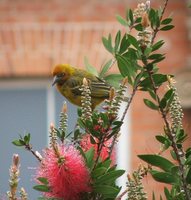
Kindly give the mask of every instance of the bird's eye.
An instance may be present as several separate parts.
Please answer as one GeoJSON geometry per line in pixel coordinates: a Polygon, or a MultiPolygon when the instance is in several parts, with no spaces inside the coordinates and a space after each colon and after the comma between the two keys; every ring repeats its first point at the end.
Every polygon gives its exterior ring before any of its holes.
{"type": "Polygon", "coordinates": [[[60,78],[65,76],[65,75],[64,71],[63,73],[59,73],[57,76],[57,77],[61,77],[60,78]]]}

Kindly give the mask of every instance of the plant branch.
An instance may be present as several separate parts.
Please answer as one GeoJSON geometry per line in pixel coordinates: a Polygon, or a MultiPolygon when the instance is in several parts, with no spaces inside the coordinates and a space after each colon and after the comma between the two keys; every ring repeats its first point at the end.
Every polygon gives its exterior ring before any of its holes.
{"type": "Polygon", "coordinates": [[[39,161],[40,161],[41,163],[42,159],[38,154],[37,152],[33,150],[31,145],[29,144],[24,146],[26,147],[25,148],[33,154],[38,160],[39,161]]]}
{"type": "Polygon", "coordinates": [[[124,195],[128,192],[128,189],[125,189],[127,190],[123,190],[125,191],[121,193],[115,200],[121,200],[124,195]]]}
{"type": "Polygon", "coordinates": [[[122,121],[123,122],[126,114],[129,108],[134,96],[135,96],[135,94],[137,90],[138,84],[137,85],[137,86],[133,88],[132,94],[131,95],[129,99],[128,98],[128,102],[126,107],[124,111],[120,121],[122,121]]]}
{"type": "MultiPolygon", "coordinates": [[[[135,85],[137,86],[134,86],[132,93],[129,99],[128,100],[126,107],[120,120],[122,123],[124,120],[126,115],[132,101],[135,95],[140,82],[140,81],[135,85]]],[[[113,139],[112,144],[110,148],[109,157],[111,156],[115,143],[116,140],[118,136],[118,134],[115,134],[113,139]]],[[[143,74],[143,71],[142,72],[143,74]]]]}
{"type": "Polygon", "coordinates": [[[92,171],[93,171],[97,165],[99,159],[102,151],[102,149],[104,145],[104,143],[105,137],[102,137],[98,144],[97,143],[98,146],[97,151],[97,155],[92,171]]]}
{"type": "MultiPolygon", "coordinates": [[[[160,20],[161,22],[162,19],[168,4],[168,1],[170,0],[165,0],[163,8],[161,13],[160,20]]],[[[154,31],[153,34],[151,41],[151,44],[155,43],[154,42],[154,40],[159,30],[159,27],[157,27],[152,31],[154,31]]]]}
{"type": "Polygon", "coordinates": [[[181,175],[183,189],[184,189],[187,200],[190,200],[191,198],[190,193],[187,186],[185,175],[184,176],[185,172],[184,166],[181,160],[182,158],[182,154],[181,156],[179,152],[183,152],[182,148],[178,148],[174,137],[175,133],[171,130],[169,122],[168,122],[166,113],[160,105],[160,99],[157,93],[157,89],[154,82],[153,77],[150,71],[147,70],[147,71],[149,75],[150,80],[152,84],[154,92],[156,96],[157,104],[158,102],[160,112],[164,121],[167,132],[167,136],[168,136],[172,143],[172,145],[171,145],[176,155],[179,166],[180,175],[181,175]]]}
{"type": "MultiPolygon", "coordinates": [[[[175,133],[172,132],[170,125],[167,119],[167,114],[164,110],[160,105],[160,99],[157,93],[157,89],[158,89],[155,84],[153,77],[153,73],[146,67],[148,65],[147,60],[143,60],[144,65],[149,77],[154,92],[156,96],[156,100],[158,104],[160,112],[164,121],[167,134],[172,143],[172,145],[171,145],[176,155],[179,166],[179,170],[182,182],[182,186],[184,191],[185,191],[185,195],[187,200],[190,200],[191,198],[187,185],[185,177],[185,171],[184,166],[181,160],[182,154],[180,157],[179,151],[183,152],[182,149],[178,148],[176,143],[175,136],[174,138],[175,133]]],[[[161,15],[160,18],[160,22],[162,19],[164,14],[169,0],[165,0],[161,15]]],[[[154,29],[154,32],[151,40],[151,44],[155,43],[154,42],[154,40],[159,30],[159,26],[154,29]]]]}

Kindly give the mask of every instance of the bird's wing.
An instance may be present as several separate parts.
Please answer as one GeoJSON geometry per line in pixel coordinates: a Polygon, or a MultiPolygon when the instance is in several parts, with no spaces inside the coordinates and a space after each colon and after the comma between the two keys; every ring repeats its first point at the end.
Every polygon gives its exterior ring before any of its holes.
{"type": "MultiPolygon", "coordinates": [[[[101,79],[97,77],[93,80],[88,79],[89,85],[91,92],[91,97],[100,98],[108,98],[109,96],[109,92],[111,88],[111,86],[106,83],[106,82],[101,79]]],[[[72,78],[67,81],[67,84],[70,88],[73,94],[77,96],[82,94],[80,89],[81,88],[83,83],[81,78],[77,79],[72,78]]]]}
{"type": "Polygon", "coordinates": [[[106,83],[106,82],[101,79],[97,77],[96,77],[97,79],[90,82],[91,95],[92,97],[101,98],[108,98],[109,96],[109,92],[111,88],[111,86],[106,83]]]}
{"type": "Polygon", "coordinates": [[[70,88],[72,93],[77,96],[80,95],[81,95],[81,90],[80,89],[82,84],[82,80],[80,79],[78,79],[70,78],[67,82],[68,87],[70,88]]]}

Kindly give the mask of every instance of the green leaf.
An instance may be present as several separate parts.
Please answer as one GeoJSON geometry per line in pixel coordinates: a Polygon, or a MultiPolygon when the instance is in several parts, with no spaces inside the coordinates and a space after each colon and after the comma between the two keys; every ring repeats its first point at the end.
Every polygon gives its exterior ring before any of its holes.
{"type": "Polygon", "coordinates": [[[24,140],[25,144],[29,144],[30,140],[30,133],[28,133],[28,134],[24,136],[24,140]]]}
{"type": "Polygon", "coordinates": [[[143,31],[143,27],[141,23],[138,24],[133,27],[138,31],[143,31]]]}
{"type": "Polygon", "coordinates": [[[136,18],[134,23],[141,23],[142,19],[142,17],[137,17],[139,18],[136,18]]]}
{"type": "Polygon", "coordinates": [[[91,148],[86,152],[85,151],[86,163],[89,169],[91,169],[92,168],[94,163],[94,158],[93,160],[95,151],[93,147],[91,148]]]}
{"type": "Polygon", "coordinates": [[[128,40],[128,35],[126,34],[125,33],[121,41],[119,52],[120,55],[126,51],[130,45],[130,42],[128,40]]]}
{"type": "Polygon", "coordinates": [[[115,47],[114,48],[116,54],[118,51],[119,46],[121,39],[121,31],[118,31],[115,38],[115,47]]]}
{"type": "Polygon", "coordinates": [[[25,141],[23,139],[19,139],[20,143],[23,143],[21,144],[26,145],[25,141]]]}
{"type": "Polygon", "coordinates": [[[94,136],[93,138],[90,134],[90,140],[91,144],[96,144],[96,142],[94,138],[94,136]]]}
{"type": "Polygon", "coordinates": [[[45,185],[48,185],[48,181],[47,178],[42,177],[38,177],[37,180],[38,180],[45,185]]]}
{"type": "Polygon", "coordinates": [[[125,19],[121,16],[120,15],[116,15],[116,18],[119,23],[124,26],[128,26],[128,22],[125,20],[127,19],[125,19]]]}
{"type": "Polygon", "coordinates": [[[174,28],[174,25],[168,25],[163,27],[159,30],[163,31],[167,31],[170,30],[174,28]]]}
{"type": "Polygon", "coordinates": [[[15,140],[11,142],[13,143],[12,144],[16,146],[24,146],[25,144],[20,140],[15,140]]]}
{"type": "Polygon", "coordinates": [[[144,75],[142,71],[138,74],[137,75],[134,80],[134,86],[138,86],[136,85],[139,84],[141,79],[142,79],[144,75]]]}
{"type": "Polygon", "coordinates": [[[158,110],[159,109],[157,105],[156,105],[151,101],[147,99],[144,99],[144,101],[145,105],[154,110],[158,110]]]}
{"type": "Polygon", "coordinates": [[[169,89],[165,94],[163,98],[167,99],[168,101],[170,99],[174,92],[173,89],[169,89]]]}
{"type": "Polygon", "coordinates": [[[186,151],[186,155],[185,153],[186,158],[189,158],[191,155],[191,147],[189,147],[186,151]]]}
{"type": "Polygon", "coordinates": [[[148,88],[148,91],[151,97],[156,101],[156,95],[152,89],[148,88]]]}
{"type": "Polygon", "coordinates": [[[166,25],[172,22],[172,18],[167,18],[163,20],[162,19],[161,25],[166,25]]]}
{"type": "Polygon", "coordinates": [[[102,68],[99,74],[99,78],[104,78],[105,75],[109,70],[112,66],[112,60],[111,59],[107,62],[106,63],[102,68]]]}
{"type": "Polygon", "coordinates": [[[166,137],[161,135],[158,135],[154,137],[159,141],[159,142],[163,144],[163,150],[165,150],[169,148],[171,144],[171,141],[167,138],[166,137]]]}
{"type": "Polygon", "coordinates": [[[106,76],[104,77],[106,78],[104,78],[106,82],[107,82],[112,86],[115,88],[119,88],[120,82],[122,81],[123,77],[121,74],[110,74],[106,76]]]}
{"type": "Polygon", "coordinates": [[[113,50],[111,38],[111,34],[109,34],[108,39],[104,37],[102,37],[102,42],[105,48],[111,53],[113,53],[113,50]]]}
{"type": "Polygon", "coordinates": [[[160,15],[158,10],[156,10],[155,17],[154,21],[155,19],[155,27],[159,27],[160,25],[160,15]]]}
{"type": "Polygon", "coordinates": [[[149,71],[153,71],[154,67],[153,63],[148,63],[146,67],[147,70],[149,71]]]}
{"type": "Polygon", "coordinates": [[[104,174],[107,170],[107,168],[105,167],[98,167],[100,168],[96,168],[92,173],[92,177],[95,179],[98,179],[96,178],[104,174]]]}
{"type": "Polygon", "coordinates": [[[32,187],[34,188],[32,189],[34,189],[41,192],[49,192],[50,190],[50,186],[44,185],[36,185],[32,187]]]}
{"type": "Polygon", "coordinates": [[[152,46],[152,52],[157,50],[161,47],[162,47],[165,42],[162,40],[159,41],[152,46]]]}
{"type": "Polygon", "coordinates": [[[107,170],[110,166],[112,162],[110,159],[105,159],[101,164],[101,166],[107,168],[107,170]]]}
{"type": "Polygon", "coordinates": [[[166,98],[162,98],[160,102],[160,107],[164,109],[166,107],[167,103],[167,99],[166,98]]]}
{"type": "Polygon", "coordinates": [[[82,109],[81,108],[77,108],[77,113],[80,118],[82,115],[82,109]]]}
{"type": "Polygon", "coordinates": [[[158,10],[155,10],[151,8],[149,11],[149,19],[151,23],[151,27],[154,29],[159,27],[160,25],[160,18],[158,10]]]}
{"type": "Polygon", "coordinates": [[[153,166],[159,167],[161,169],[167,172],[170,172],[171,168],[175,165],[174,164],[165,158],[161,156],[157,155],[154,155],[147,154],[143,155],[138,155],[139,158],[143,160],[149,164],[151,164],[153,166]]]}
{"type": "Polygon", "coordinates": [[[175,166],[171,168],[171,174],[179,174],[179,166],[175,166]]]}
{"type": "Polygon", "coordinates": [[[177,141],[175,142],[180,143],[182,143],[186,140],[187,136],[187,135],[184,131],[183,129],[178,128],[176,133],[177,141]]]}
{"type": "Polygon", "coordinates": [[[129,50],[129,51],[124,54],[122,55],[124,56],[118,55],[120,54],[116,54],[116,57],[119,70],[120,71],[122,76],[127,77],[128,77],[129,84],[132,84],[132,79],[135,78],[136,74],[137,71],[139,67],[135,60],[134,55],[136,58],[135,51],[136,50],[128,48],[130,49],[129,50]]]}
{"type": "MultiPolygon", "coordinates": [[[[152,75],[155,85],[158,87],[163,83],[167,81],[167,75],[161,74],[153,74],[153,77],[152,75]]],[[[148,77],[146,78],[141,82],[140,86],[144,87],[145,88],[152,88],[151,84],[152,85],[149,77],[148,77]]]]}
{"type": "Polygon", "coordinates": [[[116,57],[119,70],[122,76],[124,77],[129,76],[127,77],[131,79],[130,71],[129,71],[128,67],[130,63],[129,62],[126,58],[122,56],[117,54],[116,57]]]}
{"type": "Polygon", "coordinates": [[[100,116],[103,121],[104,126],[107,127],[108,127],[109,122],[109,118],[107,113],[101,112],[100,111],[100,116]]]}
{"type": "Polygon", "coordinates": [[[80,135],[81,137],[82,133],[81,133],[79,128],[76,128],[74,131],[74,136],[73,136],[75,141],[76,140],[79,138],[80,135]]]}
{"type": "Polygon", "coordinates": [[[96,184],[104,184],[111,183],[115,182],[118,177],[122,176],[125,172],[125,170],[117,170],[115,171],[111,171],[97,178],[95,181],[96,184]]]}
{"type": "Polygon", "coordinates": [[[97,185],[93,186],[93,191],[99,194],[101,194],[105,196],[106,195],[110,195],[114,198],[116,197],[120,190],[119,188],[113,186],[107,185],[97,185]]]}
{"type": "Polygon", "coordinates": [[[177,158],[176,153],[172,150],[170,150],[170,153],[173,159],[176,160],[177,160],[177,158]]]}
{"type": "Polygon", "coordinates": [[[139,49],[139,43],[135,37],[129,34],[128,35],[128,40],[130,43],[131,44],[137,49],[139,49]]]}
{"type": "Polygon", "coordinates": [[[160,62],[165,59],[165,56],[160,56],[162,57],[155,59],[156,60],[152,61],[152,64],[155,64],[160,62]]]}
{"type": "Polygon", "coordinates": [[[123,123],[123,121],[114,121],[113,124],[114,125],[119,128],[120,128],[123,123]]]}
{"type": "Polygon", "coordinates": [[[130,21],[130,25],[133,25],[134,21],[133,12],[131,9],[129,9],[128,14],[128,18],[130,21]]]}
{"type": "Polygon", "coordinates": [[[159,54],[153,54],[149,56],[148,59],[153,60],[157,60],[163,57],[165,55],[159,54]]]}
{"type": "Polygon", "coordinates": [[[84,121],[80,118],[78,118],[78,125],[82,128],[86,128],[84,121]]]}
{"type": "Polygon", "coordinates": [[[172,200],[172,197],[168,189],[165,187],[164,190],[165,195],[167,200],[172,200]]]}
{"type": "Polygon", "coordinates": [[[186,179],[187,183],[190,184],[191,184],[191,166],[187,174],[186,179]]]}
{"type": "Polygon", "coordinates": [[[155,11],[152,7],[149,11],[149,16],[148,14],[149,18],[149,19],[151,23],[151,27],[153,28],[155,23],[155,14],[156,16],[155,11]]]}
{"type": "Polygon", "coordinates": [[[147,58],[149,56],[152,51],[152,48],[150,47],[146,47],[146,49],[144,50],[144,54],[147,58]]]}
{"type": "MultiPolygon", "coordinates": [[[[128,48],[128,50],[124,55],[123,53],[124,58],[125,56],[127,60],[128,59],[130,63],[131,61],[131,63],[133,66],[133,68],[137,68],[137,66],[135,65],[137,62],[138,55],[137,54],[137,50],[133,48],[128,48]]],[[[142,69],[142,67],[139,68],[142,69]]]]}
{"type": "Polygon", "coordinates": [[[99,76],[98,75],[97,69],[90,64],[87,57],[85,57],[84,60],[85,66],[87,71],[95,75],[95,76],[99,76]]]}
{"type": "Polygon", "coordinates": [[[153,170],[149,172],[151,173],[151,174],[154,179],[159,182],[170,184],[177,184],[178,182],[178,180],[176,176],[175,175],[168,172],[161,172],[153,170]]]}
{"type": "Polygon", "coordinates": [[[155,137],[160,143],[165,144],[165,143],[168,139],[164,136],[160,135],[156,135],[155,137]]]}

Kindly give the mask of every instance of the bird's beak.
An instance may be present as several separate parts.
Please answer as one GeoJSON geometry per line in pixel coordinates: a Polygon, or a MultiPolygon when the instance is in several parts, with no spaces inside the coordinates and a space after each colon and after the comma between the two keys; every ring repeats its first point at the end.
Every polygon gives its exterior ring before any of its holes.
{"type": "Polygon", "coordinates": [[[52,85],[53,86],[61,80],[61,78],[57,76],[54,76],[53,82],[52,85]]]}
{"type": "Polygon", "coordinates": [[[57,76],[54,76],[52,84],[53,87],[56,83],[57,81],[57,76]]]}

